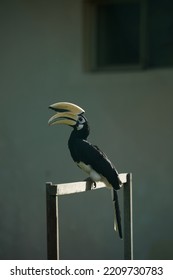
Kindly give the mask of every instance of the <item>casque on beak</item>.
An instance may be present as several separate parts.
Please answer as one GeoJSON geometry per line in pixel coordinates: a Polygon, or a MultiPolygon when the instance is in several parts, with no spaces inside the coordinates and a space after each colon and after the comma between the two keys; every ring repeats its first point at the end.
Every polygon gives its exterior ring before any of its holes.
{"type": "Polygon", "coordinates": [[[49,106],[49,108],[57,112],[56,114],[49,119],[48,123],[49,125],[60,124],[65,124],[70,126],[74,126],[76,123],[79,115],[85,112],[82,108],[72,103],[64,102],[58,102],[60,103],[55,103],[49,106]]]}

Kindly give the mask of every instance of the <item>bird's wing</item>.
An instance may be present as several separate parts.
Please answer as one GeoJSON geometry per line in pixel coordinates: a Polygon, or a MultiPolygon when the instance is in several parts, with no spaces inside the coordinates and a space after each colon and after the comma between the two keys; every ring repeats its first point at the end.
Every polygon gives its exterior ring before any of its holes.
{"type": "Polygon", "coordinates": [[[121,183],[119,177],[118,178],[118,173],[113,165],[105,153],[100,150],[97,146],[93,145],[87,141],[85,140],[81,140],[80,138],[80,141],[76,143],[75,148],[77,150],[75,154],[75,158],[72,154],[74,160],[77,162],[82,162],[86,164],[86,165],[90,165],[95,171],[105,177],[112,186],[113,188],[118,189],[119,189],[121,183]]]}
{"type": "Polygon", "coordinates": [[[115,219],[114,224],[114,229],[118,228],[118,230],[120,238],[122,238],[121,216],[120,211],[118,199],[118,195],[116,190],[120,188],[121,181],[120,180],[118,176],[118,173],[113,165],[106,155],[106,154],[101,151],[98,147],[93,145],[87,141],[85,140],[79,139],[75,141],[75,145],[73,145],[73,149],[71,149],[71,154],[73,158],[74,161],[78,163],[81,162],[85,163],[86,165],[90,165],[95,171],[105,177],[112,186],[113,188],[113,202],[115,211],[114,215],[115,219]]]}

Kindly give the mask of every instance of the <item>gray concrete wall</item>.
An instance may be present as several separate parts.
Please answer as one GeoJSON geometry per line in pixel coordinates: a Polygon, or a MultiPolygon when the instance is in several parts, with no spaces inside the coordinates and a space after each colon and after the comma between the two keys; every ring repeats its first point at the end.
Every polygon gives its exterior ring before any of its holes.
{"type": "MultiPolygon", "coordinates": [[[[96,144],[107,153],[120,172],[132,172],[134,181],[133,195],[134,201],[134,253],[135,259],[173,259],[173,254],[171,249],[173,245],[172,200],[173,191],[172,174],[173,159],[172,154],[173,132],[172,126],[173,80],[173,69],[160,69],[135,72],[87,73],[83,71],[82,62],[82,16],[81,1],[77,0],[52,1],[7,1],[1,2],[1,22],[0,71],[1,75],[0,92],[1,96],[0,109],[0,180],[1,184],[0,207],[0,259],[46,259],[46,219],[45,196],[45,181],[52,181],[57,183],[75,181],[83,179],[86,175],[74,165],[68,151],[67,143],[71,128],[62,126],[48,127],[47,121],[51,114],[48,109],[49,104],[60,101],[67,101],[76,103],[85,109],[91,128],[90,141],[96,144]]],[[[61,221],[61,229],[62,259],[119,259],[123,258],[122,252],[123,244],[113,232],[112,223],[112,211],[109,191],[104,190],[78,197],[64,198],[60,205],[63,213],[61,221]]]]}

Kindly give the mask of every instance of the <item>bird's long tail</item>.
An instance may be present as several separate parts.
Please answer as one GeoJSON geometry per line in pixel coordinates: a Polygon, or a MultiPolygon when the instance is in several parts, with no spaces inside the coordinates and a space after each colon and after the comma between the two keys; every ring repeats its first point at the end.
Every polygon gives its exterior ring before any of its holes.
{"type": "Polygon", "coordinates": [[[117,228],[118,230],[118,232],[121,239],[123,238],[122,233],[121,219],[121,215],[120,210],[118,196],[117,192],[114,188],[113,191],[113,197],[114,213],[114,230],[116,231],[117,228]]]}

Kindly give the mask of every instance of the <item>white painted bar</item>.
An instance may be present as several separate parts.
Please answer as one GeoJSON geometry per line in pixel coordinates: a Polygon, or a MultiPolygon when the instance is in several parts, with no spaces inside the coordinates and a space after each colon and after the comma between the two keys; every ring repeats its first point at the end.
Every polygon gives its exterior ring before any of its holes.
{"type": "MultiPolygon", "coordinates": [[[[89,190],[87,186],[88,183],[84,182],[86,181],[82,181],[80,182],[76,182],[61,184],[56,184],[53,186],[57,187],[57,195],[64,195],[77,193],[84,192],[89,190]]],[[[120,180],[121,180],[123,184],[127,182],[127,173],[121,173],[120,175],[119,173],[120,180]]],[[[97,182],[96,184],[96,188],[92,188],[91,190],[98,190],[98,189],[106,187],[104,183],[100,182],[97,182]]]]}

